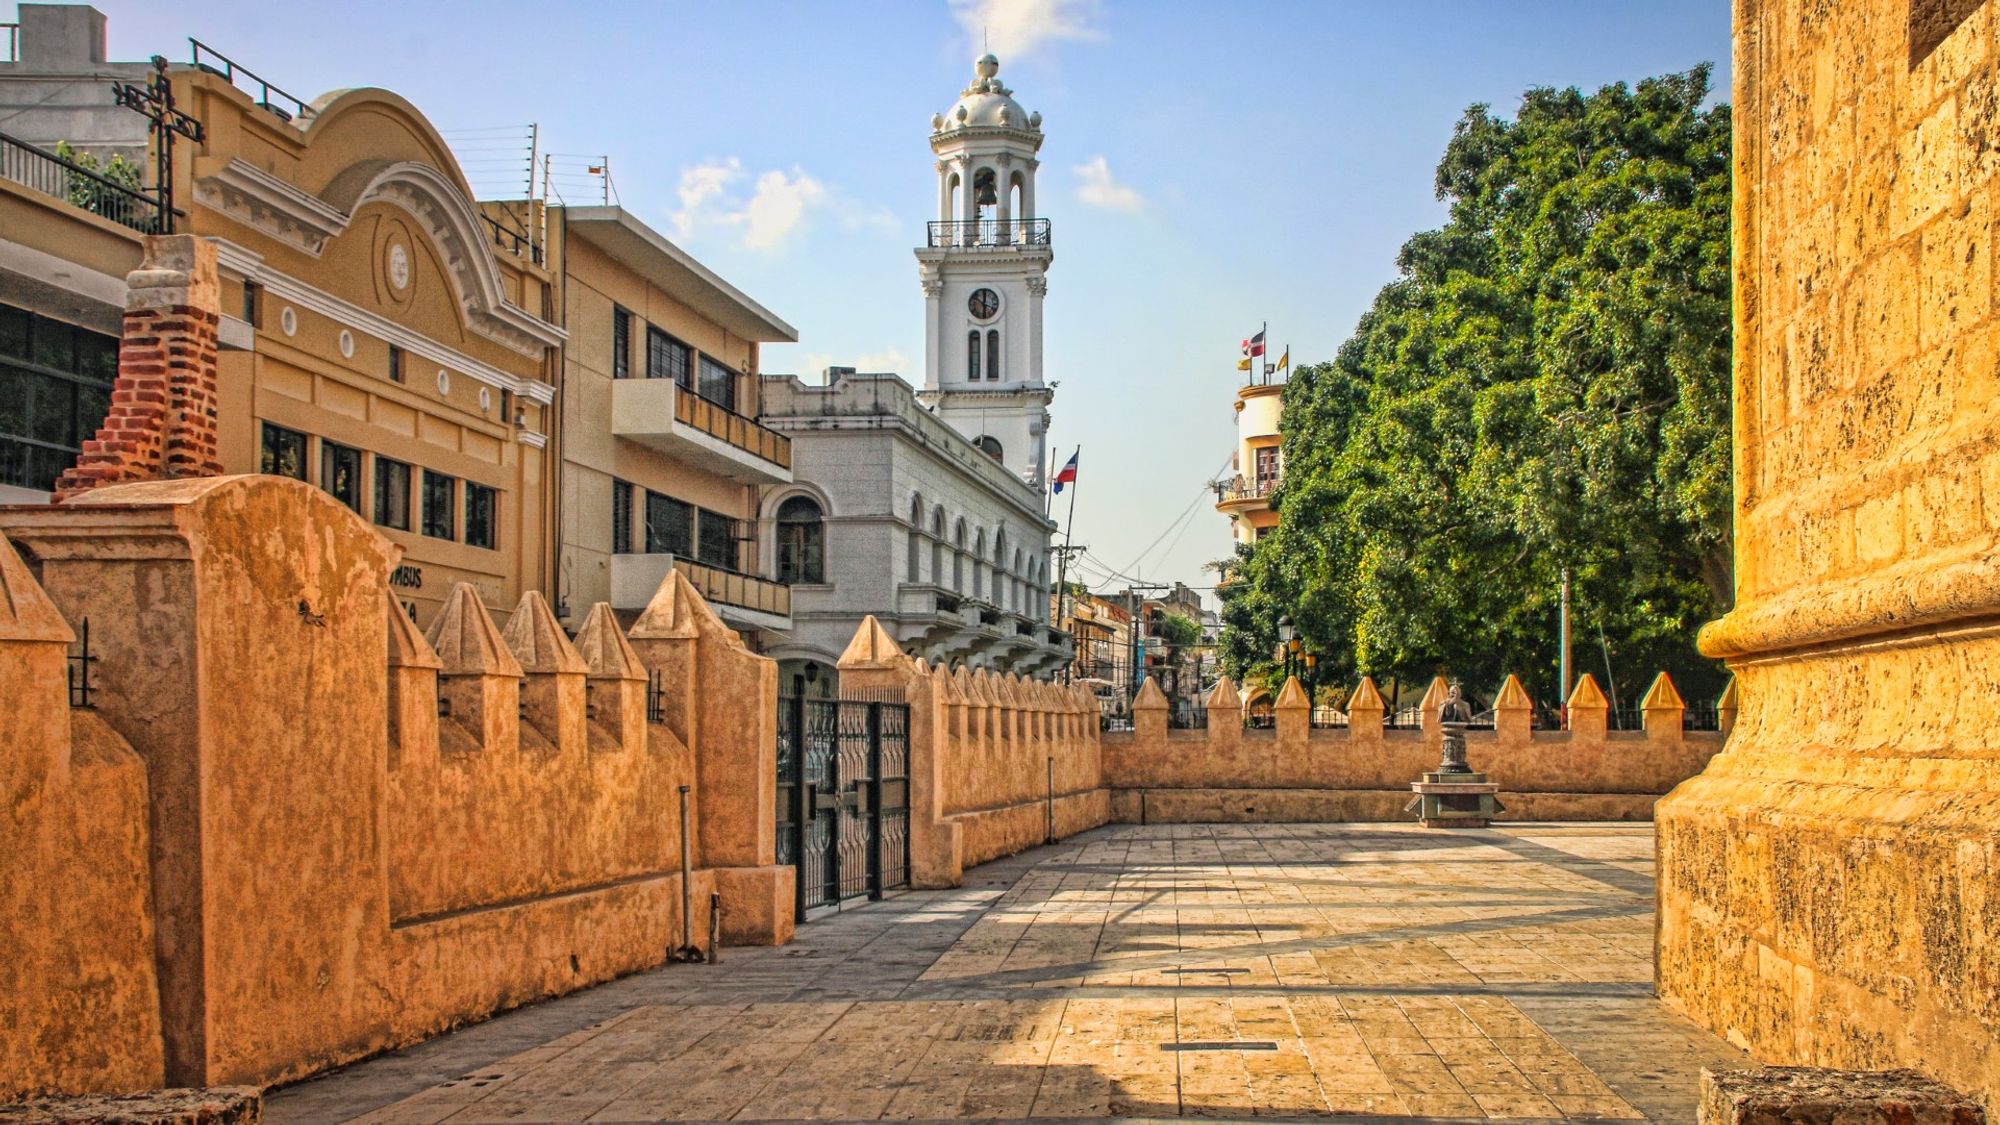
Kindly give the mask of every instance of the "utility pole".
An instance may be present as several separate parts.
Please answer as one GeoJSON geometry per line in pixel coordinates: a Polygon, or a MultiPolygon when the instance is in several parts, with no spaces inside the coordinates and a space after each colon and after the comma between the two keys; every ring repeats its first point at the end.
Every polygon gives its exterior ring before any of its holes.
{"type": "MultiPolygon", "coordinates": [[[[1079,556],[1089,549],[1086,545],[1067,544],[1051,549],[1059,556],[1058,577],[1058,595],[1056,617],[1056,626],[1070,632],[1074,639],[1074,630],[1069,627],[1073,617],[1073,612],[1070,607],[1067,573],[1069,563],[1073,557],[1079,556]]],[[[1074,656],[1072,661],[1064,667],[1064,684],[1071,683],[1071,672],[1075,662],[1074,656]]]]}
{"type": "Polygon", "coordinates": [[[1128,608],[1128,699],[1135,698],[1140,688],[1143,677],[1139,665],[1139,592],[1153,592],[1166,591],[1169,587],[1156,584],[1135,584],[1128,587],[1126,593],[1128,608]]]}

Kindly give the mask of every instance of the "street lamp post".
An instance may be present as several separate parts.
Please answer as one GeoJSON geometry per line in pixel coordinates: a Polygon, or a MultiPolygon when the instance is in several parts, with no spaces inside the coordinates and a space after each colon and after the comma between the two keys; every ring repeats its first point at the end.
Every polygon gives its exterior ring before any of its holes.
{"type": "Polygon", "coordinates": [[[1293,656],[1298,650],[1293,622],[1289,615],[1282,615],[1277,622],[1277,628],[1286,678],[1291,676],[1293,656]]]}

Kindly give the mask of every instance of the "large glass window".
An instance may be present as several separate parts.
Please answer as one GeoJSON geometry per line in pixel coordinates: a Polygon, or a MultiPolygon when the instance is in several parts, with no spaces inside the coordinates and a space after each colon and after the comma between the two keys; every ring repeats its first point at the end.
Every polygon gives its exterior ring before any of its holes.
{"type": "Polygon", "coordinates": [[[422,476],[423,501],[422,520],[422,533],[427,536],[447,540],[456,539],[456,478],[425,469],[422,476]]]}
{"type": "Polygon", "coordinates": [[[665,553],[685,557],[694,556],[694,510],[691,505],[673,498],[649,491],[646,496],[645,529],[645,553],[665,553]]]}
{"type": "Polygon", "coordinates": [[[705,509],[699,509],[697,557],[702,563],[734,570],[738,567],[738,521],[731,517],[705,509]]]}
{"type": "Polygon", "coordinates": [[[497,541],[497,491],[491,487],[467,481],[464,488],[465,543],[470,546],[493,549],[497,541]]]}
{"type": "Polygon", "coordinates": [[[824,528],[821,509],[811,498],[796,495],[780,504],[777,515],[778,553],[778,580],[793,584],[816,584],[824,582],[824,528]]]}
{"type": "Polygon", "coordinates": [[[407,464],[379,456],[375,460],[374,522],[383,527],[406,531],[410,529],[410,510],[411,467],[407,464]]]}
{"type": "Polygon", "coordinates": [[[261,445],[260,472],[304,481],[308,479],[307,464],[307,434],[265,422],[261,428],[261,445]]]}
{"type": "Polygon", "coordinates": [[[360,450],[322,439],[320,443],[321,454],[320,485],[336,498],[358,513],[362,510],[363,496],[362,469],[362,455],[360,450]]]}
{"type": "Polygon", "coordinates": [[[631,313],[623,308],[614,306],[612,325],[612,355],[611,374],[614,379],[624,379],[630,377],[631,325],[631,313]]]}
{"type": "Polygon", "coordinates": [[[733,412],[736,408],[736,374],[727,367],[704,354],[700,359],[700,381],[697,393],[703,398],[733,412]]]}
{"type": "Polygon", "coordinates": [[[612,526],[611,549],[613,554],[630,554],[633,549],[633,523],[634,487],[630,482],[613,479],[611,515],[612,526]]]}
{"type": "Polygon", "coordinates": [[[113,338],[44,318],[17,308],[0,306],[0,483],[50,492],[59,476],[77,460],[83,441],[95,436],[109,410],[111,385],[117,369],[117,341],[113,338]]]}
{"type": "Polygon", "coordinates": [[[647,366],[646,377],[650,379],[671,379],[683,387],[692,387],[691,351],[686,345],[655,328],[649,327],[647,339],[647,366]]]}

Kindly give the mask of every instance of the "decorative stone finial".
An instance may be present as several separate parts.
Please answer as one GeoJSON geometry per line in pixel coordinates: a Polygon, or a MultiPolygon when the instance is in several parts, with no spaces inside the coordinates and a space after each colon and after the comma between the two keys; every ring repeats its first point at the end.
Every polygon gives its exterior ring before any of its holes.
{"type": "Polygon", "coordinates": [[[975,71],[980,79],[991,79],[997,76],[999,68],[999,61],[995,55],[988,52],[975,61],[975,71]]]}

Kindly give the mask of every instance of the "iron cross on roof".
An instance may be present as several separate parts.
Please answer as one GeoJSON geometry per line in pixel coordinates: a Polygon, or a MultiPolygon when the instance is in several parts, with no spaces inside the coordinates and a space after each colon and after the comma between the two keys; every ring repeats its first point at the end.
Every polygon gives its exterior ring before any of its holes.
{"type": "Polygon", "coordinates": [[[155,71],[146,86],[121,82],[114,85],[114,104],[128,108],[148,117],[152,121],[153,145],[156,165],[154,194],[159,207],[161,233],[173,233],[178,212],[173,206],[173,145],[175,136],[182,136],[199,144],[205,140],[202,122],[176,108],[170,81],[167,75],[167,59],[155,54],[151,59],[155,71]]]}

